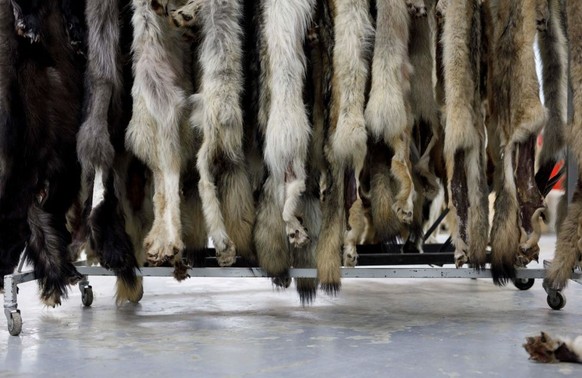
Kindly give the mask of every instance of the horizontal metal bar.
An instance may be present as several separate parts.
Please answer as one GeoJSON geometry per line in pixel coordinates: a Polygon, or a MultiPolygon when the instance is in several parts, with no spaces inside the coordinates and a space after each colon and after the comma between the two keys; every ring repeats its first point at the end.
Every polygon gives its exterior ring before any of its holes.
{"type": "MultiPolygon", "coordinates": [[[[490,269],[478,270],[471,268],[452,268],[429,267],[425,268],[413,267],[375,267],[362,266],[353,268],[341,268],[341,278],[426,278],[430,279],[439,278],[480,278],[487,279],[492,277],[490,269]]],[[[192,268],[188,269],[188,274],[192,277],[221,277],[236,278],[269,277],[261,268],[192,268]]],[[[147,277],[173,277],[173,267],[144,267],[137,271],[137,275],[147,277]]],[[[542,279],[545,275],[545,269],[539,268],[517,268],[516,273],[516,278],[523,279],[542,279]]],[[[99,266],[76,266],[79,273],[89,276],[115,276],[114,272],[99,266]]],[[[288,271],[291,277],[313,278],[317,277],[317,271],[313,268],[293,268],[288,271]]],[[[18,284],[34,280],[34,274],[31,270],[12,275],[14,282],[18,284]]],[[[572,274],[571,279],[582,284],[582,272],[577,271],[572,274]]]]}

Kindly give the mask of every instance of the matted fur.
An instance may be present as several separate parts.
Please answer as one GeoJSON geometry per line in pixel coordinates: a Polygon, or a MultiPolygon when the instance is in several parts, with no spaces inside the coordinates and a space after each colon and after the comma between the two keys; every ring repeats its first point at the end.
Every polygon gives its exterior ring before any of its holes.
{"type": "Polygon", "coordinates": [[[443,47],[446,112],[444,149],[449,185],[448,189],[451,200],[449,204],[453,220],[451,230],[455,247],[455,261],[457,268],[470,261],[477,268],[484,268],[486,256],[488,224],[487,188],[485,177],[485,131],[481,114],[480,81],[480,69],[481,17],[479,0],[469,1],[450,1],[446,9],[443,36],[443,47]]]}
{"type": "MultiPolygon", "coordinates": [[[[184,4],[181,2],[164,2],[162,9],[157,6],[153,10],[148,0],[133,0],[134,14],[132,20],[134,35],[132,46],[133,54],[133,67],[135,79],[132,89],[133,105],[133,115],[126,132],[126,145],[133,152],[152,170],[155,192],[153,197],[154,205],[154,222],[144,242],[144,248],[149,263],[157,265],[169,260],[174,262],[176,269],[175,273],[183,272],[181,256],[184,245],[182,239],[182,230],[180,210],[180,176],[183,169],[183,163],[193,152],[193,133],[188,125],[185,108],[187,104],[187,97],[192,90],[188,69],[191,64],[189,60],[189,48],[180,31],[173,27],[167,16],[167,10],[184,4]]],[[[186,278],[180,274],[175,274],[178,279],[186,278]]]]}
{"type": "MultiPolygon", "coordinates": [[[[567,208],[567,212],[563,221],[559,223],[555,255],[551,265],[546,274],[545,283],[548,287],[558,290],[565,288],[574,268],[582,266],[582,183],[579,178],[577,188],[572,201],[567,208]]],[[[570,45],[570,79],[572,91],[573,114],[568,130],[568,144],[578,164],[578,172],[581,172],[582,152],[582,50],[580,46],[582,39],[582,26],[578,21],[582,16],[582,2],[569,0],[566,7],[568,34],[568,38],[570,45]]]]}
{"type": "Polygon", "coordinates": [[[10,273],[15,268],[23,246],[27,243],[26,255],[28,262],[32,265],[41,290],[41,300],[48,306],[58,305],[67,293],[67,285],[76,283],[81,277],[70,261],[68,247],[72,238],[66,227],[66,214],[73,204],[80,189],[80,169],[75,151],[75,137],[80,124],[82,101],[82,74],[85,62],[77,55],[68,40],[63,19],[63,11],[60,3],[54,0],[42,2],[33,11],[38,20],[39,35],[44,36],[31,45],[26,36],[16,37],[12,1],[2,0],[0,4],[0,151],[0,229],[0,261],[9,263],[2,266],[0,274],[10,273]]]}

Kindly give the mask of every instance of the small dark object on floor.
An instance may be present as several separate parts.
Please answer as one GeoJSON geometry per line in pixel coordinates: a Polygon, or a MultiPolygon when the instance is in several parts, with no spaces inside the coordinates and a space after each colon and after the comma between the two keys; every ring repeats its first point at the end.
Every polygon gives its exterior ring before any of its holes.
{"type": "Polygon", "coordinates": [[[522,345],[530,355],[530,359],[539,362],[548,363],[567,362],[582,363],[582,335],[573,340],[556,337],[558,338],[553,338],[546,333],[542,332],[540,336],[530,337],[526,337],[526,343],[522,345]]]}

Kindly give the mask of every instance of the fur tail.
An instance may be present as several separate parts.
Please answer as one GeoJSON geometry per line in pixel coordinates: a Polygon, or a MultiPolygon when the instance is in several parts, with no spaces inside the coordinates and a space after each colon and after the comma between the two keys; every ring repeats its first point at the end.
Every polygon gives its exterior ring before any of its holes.
{"type": "Polygon", "coordinates": [[[68,258],[67,246],[70,236],[65,227],[65,219],[55,219],[52,215],[44,211],[34,203],[29,209],[28,220],[31,234],[26,251],[27,261],[33,265],[35,274],[41,289],[41,300],[48,306],[60,305],[62,298],[66,298],[68,294],[68,285],[77,283],[82,277],[68,258]]]}

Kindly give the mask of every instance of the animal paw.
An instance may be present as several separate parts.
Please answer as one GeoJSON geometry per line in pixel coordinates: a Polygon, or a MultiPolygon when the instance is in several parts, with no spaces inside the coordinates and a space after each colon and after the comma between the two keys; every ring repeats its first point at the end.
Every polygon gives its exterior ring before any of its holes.
{"type": "Polygon", "coordinates": [[[457,251],[456,249],[455,254],[455,264],[456,268],[460,268],[466,264],[469,260],[465,252],[463,251],[457,251]]]}
{"type": "Polygon", "coordinates": [[[170,12],[172,19],[173,23],[178,27],[193,27],[200,21],[199,17],[199,13],[201,9],[202,3],[200,0],[190,0],[187,4],[180,8],[176,10],[170,12]]]}
{"type": "Polygon", "coordinates": [[[304,248],[309,244],[311,240],[308,234],[306,229],[302,226],[295,227],[295,228],[287,226],[287,233],[289,241],[292,247],[297,248],[304,248]]]}
{"type": "Polygon", "coordinates": [[[347,267],[355,267],[357,264],[358,256],[356,248],[354,245],[346,245],[345,247],[344,245],[343,258],[343,265],[347,267]]]}
{"type": "Polygon", "coordinates": [[[215,241],[215,245],[216,257],[219,267],[228,267],[233,265],[236,261],[236,249],[234,243],[230,239],[226,238],[219,242],[215,241]]]}
{"type": "Polygon", "coordinates": [[[422,0],[407,0],[406,2],[409,12],[412,16],[420,18],[420,17],[424,17],[427,15],[427,11],[426,6],[422,0]]]}
{"type": "Polygon", "coordinates": [[[181,258],[178,258],[174,263],[174,270],[173,274],[174,278],[178,281],[182,281],[191,277],[188,273],[188,268],[184,263],[181,258]]]}
{"type": "Polygon", "coordinates": [[[152,266],[159,266],[172,259],[181,252],[184,248],[182,241],[178,240],[174,241],[165,240],[165,238],[154,235],[153,236],[151,231],[146,238],[144,244],[144,248],[147,260],[152,266]]]}
{"type": "Polygon", "coordinates": [[[400,222],[407,224],[411,224],[413,219],[413,208],[412,204],[408,203],[408,201],[403,201],[399,200],[392,207],[400,222]]]}
{"type": "Polygon", "coordinates": [[[54,308],[61,305],[61,295],[55,291],[47,293],[43,292],[41,296],[41,300],[45,306],[49,307],[54,308]]]}
{"type": "Polygon", "coordinates": [[[286,289],[287,288],[291,285],[292,280],[290,276],[288,275],[281,275],[283,276],[272,277],[272,283],[277,287],[286,289]]]}

